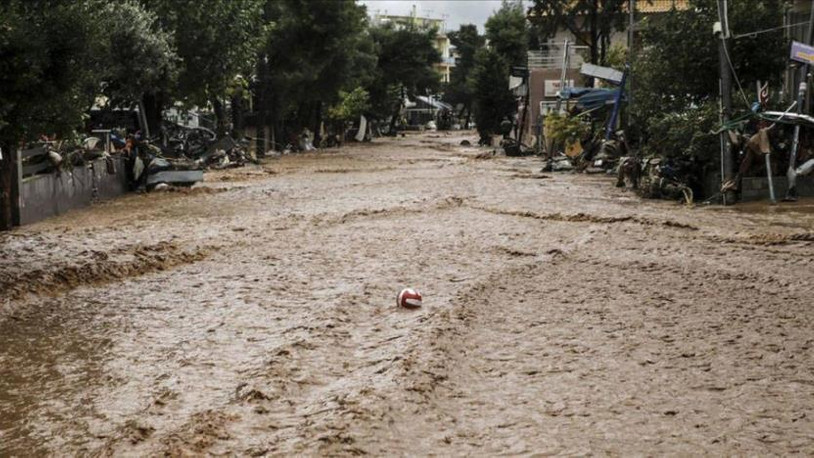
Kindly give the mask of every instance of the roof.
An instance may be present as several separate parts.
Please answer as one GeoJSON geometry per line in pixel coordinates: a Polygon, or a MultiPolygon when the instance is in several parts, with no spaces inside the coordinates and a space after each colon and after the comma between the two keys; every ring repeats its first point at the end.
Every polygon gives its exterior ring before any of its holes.
{"type": "MultiPolygon", "coordinates": [[[[636,12],[642,14],[655,14],[668,12],[674,8],[678,10],[686,10],[690,8],[689,0],[638,0],[636,3],[636,12]]],[[[530,8],[528,16],[530,18],[536,16],[534,9],[530,8]]],[[[628,3],[621,6],[622,12],[628,12],[628,3]]],[[[574,6],[578,0],[570,0],[571,6],[574,6]]]]}
{"type": "Polygon", "coordinates": [[[689,0],[641,0],[636,3],[636,11],[644,14],[668,12],[673,8],[680,10],[690,9],[689,0]]]}

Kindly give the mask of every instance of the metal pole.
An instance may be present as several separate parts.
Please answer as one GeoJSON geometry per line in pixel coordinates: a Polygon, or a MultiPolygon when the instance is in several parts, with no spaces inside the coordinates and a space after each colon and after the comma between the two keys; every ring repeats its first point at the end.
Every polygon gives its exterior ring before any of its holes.
{"type": "MultiPolygon", "coordinates": [[[[770,200],[772,204],[776,203],[775,191],[773,181],[773,174],[771,166],[770,155],[770,151],[764,153],[769,189],[770,200]]],[[[762,106],[761,87],[761,82],[759,79],[756,83],[756,87],[757,101],[759,106],[762,106]]]]}
{"type": "MultiPolygon", "coordinates": [[[[723,122],[727,123],[732,110],[731,93],[731,72],[729,67],[727,45],[727,40],[729,36],[728,21],[726,16],[727,6],[726,0],[718,0],[719,23],[721,29],[719,37],[719,58],[721,81],[721,90],[722,114],[723,122]]],[[[727,131],[721,132],[723,146],[722,157],[723,172],[722,181],[726,183],[733,179],[734,166],[734,162],[727,131]]],[[[727,191],[723,193],[723,205],[729,205],[734,204],[735,198],[733,191],[727,191]]]]}
{"type": "MultiPolygon", "coordinates": [[[[799,144],[800,125],[795,125],[791,154],[790,152],[789,164],[787,172],[788,182],[787,194],[784,200],[796,200],[796,179],[795,168],[799,144]]],[[[809,66],[808,64],[802,64],[800,71],[800,80],[798,89],[797,106],[797,114],[803,112],[803,104],[807,99],[808,88],[806,82],[809,66]]],[[[812,0],[810,6],[810,13],[808,33],[806,44],[811,44],[814,37],[814,0],[812,0]]]]}
{"type": "Polygon", "coordinates": [[[767,173],[768,182],[770,194],[770,200],[772,204],[776,203],[776,199],[775,194],[773,182],[772,172],[770,158],[770,153],[764,154],[767,173]]]}
{"type": "Polygon", "coordinates": [[[23,206],[23,197],[22,193],[23,183],[23,164],[21,151],[18,147],[16,150],[16,166],[14,181],[12,184],[11,190],[12,220],[12,225],[21,226],[21,214],[23,206]]]}
{"type": "MultiPolygon", "coordinates": [[[[726,146],[725,140],[726,136],[725,133],[721,133],[719,140],[720,154],[720,174],[722,183],[724,182],[723,178],[725,174],[725,169],[724,158],[727,144],[726,146]]],[[[722,82],[719,78],[719,122],[722,126],[724,123],[724,113],[722,99],[723,90],[722,87],[722,82]]],[[[725,199],[725,197],[722,193],[722,199],[725,199]]]]}
{"type": "MultiPolygon", "coordinates": [[[[570,44],[569,40],[565,40],[564,46],[564,50],[562,62],[562,66],[560,84],[560,92],[564,89],[568,60],[569,48],[570,44]]],[[[558,94],[556,108],[557,113],[559,113],[561,107],[562,99],[561,94],[558,94]]]]}
{"type": "Polygon", "coordinates": [[[620,110],[625,88],[625,83],[630,70],[628,65],[626,65],[615,99],[614,105],[612,111],[611,116],[606,127],[605,140],[610,140],[615,129],[618,116],[620,110]]]}

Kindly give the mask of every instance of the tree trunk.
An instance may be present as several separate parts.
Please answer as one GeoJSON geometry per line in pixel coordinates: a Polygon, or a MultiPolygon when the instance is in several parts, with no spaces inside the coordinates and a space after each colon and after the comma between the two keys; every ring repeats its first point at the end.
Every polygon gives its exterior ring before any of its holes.
{"type": "Polygon", "coordinates": [[[211,101],[213,105],[214,115],[215,113],[216,132],[219,137],[225,135],[226,131],[226,118],[225,111],[222,101],[217,97],[213,97],[211,101]]]}
{"type": "Polygon", "coordinates": [[[258,116],[255,118],[256,122],[256,148],[260,157],[265,156],[269,150],[269,146],[265,133],[268,127],[268,113],[267,74],[266,56],[262,53],[258,53],[257,62],[258,85],[252,87],[256,91],[254,109],[258,116]]]}
{"type": "Polygon", "coordinates": [[[258,117],[256,129],[256,148],[260,157],[264,156],[269,152],[269,147],[265,132],[267,132],[268,124],[265,107],[259,106],[258,117]]]}
{"type": "Polygon", "coordinates": [[[401,88],[401,97],[398,104],[396,104],[395,110],[393,115],[391,119],[390,126],[389,135],[396,135],[395,126],[401,112],[401,104],[403,103],[405,96],[405,90],[403,86],[401,88]]]}
{"type": "Polygon", "coordinates": [[[234,96],[231,100],[232,133],[232,137],[237,140],[244,138],[244,123],[243,100],[242,96],[234,96]]]}
{"type": "Polygon", "coordinates": [[[390,126],[389,131],[390,135],[396,135],[396,129],[395,131],[397,121],[399,117],[401,111],[401,107],[399,103],[396,108],[391,118],[390,126]]]}
{"type": "Polygon", "coordinates": [[[318,148],[321,143],[322,138],[321,134],[322,116],[322,102],[318,101],[315,108],[314,131],[314,146],[318,148]]]}
{"type": "Polygon", "coordinates": [[[163,94],[158,94],[148,93],[143,95],[142,100],[143,106],[145,111],[144,116],[146,120],[149,130],[152,135],[158,135],[161,131],[163,105],[163,94]]]}
{"type": "Polygon", "coordinates": [[[0,159],[0,230],[9,230],[16,225],[19,225],[19,189],[17,163],[17,154],[15,142],[7,141],[0,141],[0,149],[2,149],[2,159],[0,159]]]}

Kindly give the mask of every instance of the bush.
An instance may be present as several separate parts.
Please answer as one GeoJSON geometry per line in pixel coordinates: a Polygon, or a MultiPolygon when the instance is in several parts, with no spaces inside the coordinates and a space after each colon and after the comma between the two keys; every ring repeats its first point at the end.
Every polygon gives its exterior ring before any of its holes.
{"type": "Polygon", "coordinates": [[[650,117],[648,124],[648,136],[645,148],[645,153],[676,159],[694,159],[702,163],[718,162],[720,153],[719,136],[713,133],[719,126],[718,105],[714,102],[707,102],[699,106],[694,106],[685,110],[668,112],[660,116],[650,117]]]}
{"type": "Polygon", "coordinates": [[[547,115],[544,122],[547,135],[554,145],[563,145],[567,147],[572,145],[586,138],[591,133],[591,127],[589,122],[584,121],[578,117],[565,115],[556,113],[552,113],[547,115]]]}

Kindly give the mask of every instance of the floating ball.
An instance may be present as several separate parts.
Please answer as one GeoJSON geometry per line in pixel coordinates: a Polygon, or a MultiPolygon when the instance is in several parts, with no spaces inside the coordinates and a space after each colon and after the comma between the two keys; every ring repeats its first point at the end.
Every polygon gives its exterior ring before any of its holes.
{"type": "Polygon", "coordinates": [[[397,304],[399,307],[412,308],[422,307],[422,296],[420,292],[411,288],[405,288],[398,294],[397,299],[397,304]]]}

